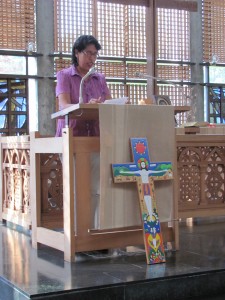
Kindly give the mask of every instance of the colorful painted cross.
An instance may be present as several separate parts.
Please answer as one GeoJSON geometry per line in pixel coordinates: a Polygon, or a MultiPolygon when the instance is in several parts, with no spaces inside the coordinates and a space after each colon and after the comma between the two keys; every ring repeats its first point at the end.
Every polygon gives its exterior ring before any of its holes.
{"type": "Polygon", "coordinates": [[[153,264],[165,262],[165,254],[159,218],[158,215],[154,190],[154,180],[167,180],[173,178],[172,167],[171,162],[161,162],[151,163],[149,156],[147,138],[130,138],[131,144],[133,160],[133,163],[116,164],[112,164],[113,175],[115,183],[130,182],[136,182],[137,184],[143,228],[144,243],[147,261],[147,264],[153,264]]]}

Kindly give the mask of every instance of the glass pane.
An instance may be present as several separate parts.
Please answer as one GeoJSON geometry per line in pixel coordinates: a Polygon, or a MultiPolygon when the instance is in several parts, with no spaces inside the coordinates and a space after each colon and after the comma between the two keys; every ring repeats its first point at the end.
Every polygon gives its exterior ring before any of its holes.
{"type": "Polygon", "coordinates": [[[18,80],[11,80],[11,93],[14,94],[24,94],[26,91],[25,80],[20,80],[16,79],[18,80]]]}
{"type": "Polygon", "coordinates": [[[146,99],[147,97],[147,84],[139,84],[133,83],[135,84],[128,84],[128,95],[130,100],[132,104],[138,104],[138,100],[141,99],[146,99]]]}
{"type": "Polygon", "coordinates": [[[211,101],[215,101],[216,100],[220,102],[220,88],[216,87],[212,88],[209,88],[209,99],[210,103],[211,101]]]}
{"type": "Polygon", "coordinates": [[[27,107],[27,103],[26,98],[22,97],[12,97],[11,100],[11,111],[22,111],[26,112],[27,107]]]}
{"type": "Polygon", "coordinates": [[[26,128],[27,125],[26,124],[27,116],[25,115],[11,115],[11,127],[14,128],[26,128]]]}
{"type": "Polygon", "coordinates": [[[0,127],[1,129],[6,128],[8,128],[8,120],[7,115],[0,115],[0,127]]]}
{"type": "MultiPolygon", "coordinates": [[[[100,42],[101,42],[102,48],[100,55],[111,56],[117,56],[121,57],[126,56],[126,46],[125,42],[126,40],[125,35],[126,31],[124,30],[125,26],[125,21],[127,16],[125,6],[120,4],[108,3],[103,3],[98,0],[98,33],[97,35],[100,42]]],[[[136,41],[135,45],[139,44],[136,41]]]]}
{"type": "Polygon", "coordinates": [[[8,111],[8,98],[4,96],[0,95],[0,111],[8,111]]]}
{"type": "Polygon", "coordinates": [[[9,92],[8,91],[7,80],[4,80],[0,79],[0,92],[1,94],[5,94],[9,92]]]}
{"type": "Polygon", "coordinates": [[[124,96],[128,96],[126,95],[125,94],[125,87],[123,83],[108,82],[108,86],[109,86],[111,92],[112,98],[118,98],[124,96]]]}
{"type": "Polygon", "coordinates": [[[34,57],[28,57],[28,75],[37,75],[37,59],[34,57]]]}
{"type": "Polygon", "coordinates": [[[220,106],[219,102],[211,102],[210,105],[210,114],[219,115],[220,113],[220,106]]]}
{"type": "Polygon", "coordinates": [[[174,60],[189,61],[190,59],[190,12],[182,10],[169,9],[161,8],[157,8],[157,19],[158,49],[157,58],[167,60],[174,60]]]}
{"type": "Polygon", "coordinates": [[[126,52],[127,50],[126,56],[131,57],[139,57],[146,58],[146,7],[138,6],[133,6],[129,5],[128,7],[127,5],[127,11],[125,16],[124,16],[127,21],[126,24],[126,28],[125,33],[127,30],[126,45],[126,52]]]}
{"type": "Polygon", "coordinates": [[[92,21],[93,13],[93,0],[81,0],[77,1],[71,0],[65,1],[55,1],[56,5],[57,21],[57,28],[55,34],[55,52],[71,53],[71,47],[74,42],[74,38],[82,34],[93,34],[93,19],[92,21]]]}
{"type": "Polygon", "coordinates": [[[16,57],[17,56],[12,56],[0,55],[0,73],[3,74],[11,74],[26,75],[26,62],[25,57],[20,56],[16,57]]]}
{"type": "Polygon", "coordinates": [[[209,82],[212,83],[225,83],[225,68],[223,67],[210,66],[209,69],[209,82]]]}
{"type": "Polygon", "coordinates": [[[203,44],[202,42],[203,48],[203,61],[208,62],[212,61],[212,57],[216,55],[220,63],[225,63],[224,36],[225,12],[225,0],[203,0],[202,3],[202,22],[203,44]]]}

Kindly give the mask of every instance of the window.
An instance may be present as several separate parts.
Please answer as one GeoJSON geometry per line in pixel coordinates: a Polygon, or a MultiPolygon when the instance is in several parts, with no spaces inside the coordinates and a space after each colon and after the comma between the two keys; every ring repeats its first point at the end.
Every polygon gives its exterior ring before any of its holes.
{"type": "Polygon", "coordinates": [[[208,67],[209,74],[208,79],[209,77],[209,86],[207,87],[208,95],[208,114],[209,122],[212,123],[225,123],[225,68],[223,67],[218,66],[214,65],[212,65],[208,67]]]}
{"type": "Polygon", "coordinates": [[[35,16],[35,0],[6,0],[1,8],[0,21],[0,104],[0,135],[20,135],[29,133],[29,119],[28,90],[29,78],[37,74],[36,67],[36,62],[34,57],[30,57],[27,52],[28,48],[32,46],[32,51],[35,51],[36,39],[35,16]]]}
{"type": "MultiPolygon", "coordinates": [[[[125,1],[102,1],[92,0],[86,1],[82,0],[78,1],[70,0],[55,0],[56,19],[55,20],[55,52],[63,54],[55,58],[55,72],[70,64],[68,53],[70,54],[72,45],[77,37],[82,34],[92,34],[97,37],[102,46],[100,57],[97,62],[97,67],[101,72],[105,74],[113,97],[128,96],[133,104],[139,100],[147,97],[147,81],[145,78],[141,79],[135,75],[137,72],[147,74],[146,45],[146,23],[147,8],[143,3],[134,5],[121,3],[130,3],[125,1]]],[[[191,80],[190,43],[190,11],[197,4],[193,1],[182,3],[177,9],[177,1],[157,1],[163,6],[157,8],[156,12],[157,16],[157,23],[154,27],[158,29],[156,36],[158,43],[156,48],[157,52],[157,77],[164,79],[164,83],[159,80],[157,83],[157,93],[169,95],[171,102],[175,105],[180,105],[187,104],[186,101],[192,91],[191,80]],[[174,84],[165,84],[165,80],[174,81],[174,84]]]]}
{"type": "Polygon", "coordinates": [[[27,103],[27,80],[23,79],[0,79],[0,135],[19,135],[28,133],[27,110],[28,112],[27,103]]]}
{"type": "MultiPolygon", "coordinates": [[[[190,12],[185,10],[162,8],[157,8],[157,38],[158,42],[157,49],[157,78],[159,78],[157,85],[157,94],[162,95],[168,95],[173,105],[190,105],[189,100],[192,86],[190,85],[191,79],[190,43],[190,12]]],[[[178,124],[186,121],[186,114],[180,114],[177,120],[178,124]]]]}
{"type": "Polygon", "coordinates": [[[70,65],[70,60],[68,57],[75,39],[82,34],[91,34],[95,36],[101,44],[102,48],[97,64],[97,69],[101,72],[105,74],[112,96],[115,97],[128,96],[132,103],[136,103],[140,98],[146,98],[146,80],[142,81],[135,79],[135,72],[141,72],[146,73],[146,7],[102,2],[93,0],[85,1],[84,0],[78,1],[70,0],[65,1],[55,0],[56,15],[55,26],[55,52],[65,54],[55,58],[55,72],[65,67],[70,65]]]}
{"type": "Polygon", "coordinates": [[[206,100],[206,108],[207,106],[206,117],[210,123],[225,123],[225,81],[224,77],[225,73],[225,49],[224,45],[225,35],[225,2],[222,0],[202,0],[202,13],[203,19],[202,23],[203,37],[203,64],[205,76],[205,81],[207,85],[205,88],[206,100]]]}
{"type": "Polygon", "coordinates": [[[27,49],[28,43],[33,42],[35,46],[36,41],[35,20],[35,0],[9,0],[2,2],[1,6],[0,23],[0,49],[4,49],[23,50],[27,49]]]}

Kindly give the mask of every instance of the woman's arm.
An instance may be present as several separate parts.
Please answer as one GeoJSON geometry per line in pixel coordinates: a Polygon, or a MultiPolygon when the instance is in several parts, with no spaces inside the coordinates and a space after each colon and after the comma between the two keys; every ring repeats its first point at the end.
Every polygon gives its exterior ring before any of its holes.
{"type": "Polygon", "coordinates": [[[60,110],[69,106],[72,105],[71,102],[70,94],[64,93],[58,95],[59,106],[59,110],[60,110]]]}

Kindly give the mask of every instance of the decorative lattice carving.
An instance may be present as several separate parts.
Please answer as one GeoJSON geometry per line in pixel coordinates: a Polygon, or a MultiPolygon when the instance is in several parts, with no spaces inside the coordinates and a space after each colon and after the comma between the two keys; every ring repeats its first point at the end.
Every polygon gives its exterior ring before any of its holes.
{"type": "MultiPolygon", "coordinates": [[[[22,148],[29,148],[23,144],[17,143],[13,144],[5,144],[2,151],[3,171],[3,213],[5,213],[4,217],[8,220],[8,216],[11,215],[10,221],[25,225],[28,219],[29,227],[31,224],[30,211],[31,213],[30,202],[30,150],[22,148]],[[26,215],[26,221],[22,220],[24,215],[26,215]]],[[[62,170],[62,166],[59,154],[41,154],[40,159],[41,196],[42,208],[42,213],[46,216],[52,216],[59,213],[62,215],[63,205],[63,189],[62,170]]]]}
{"type": "Polygon", "coordinates": [[[63,207],[63,186],[62,169],[62,165],[61,160],[59,154],[41,154],[41,175],[42,193],[41,197],[42,201],[42,212],[46,213],[57,212],[62,211],[63,207]]]}
{"type": "MultiPolygon", "coordinates": [[[[205,139],[198,143],[190,137],[190,141],[180,142],[177,143],[178,190],[179,212],[184,211],[190,208],[194,211],[204,208],[223,208],[225,204],[225,148],[223,140],[217,141],[215,146],[208,142],[206,135],[205,139]]],[[[2,208],[4,219],[10,217],[12,222],[17,218],[18,223],[31,225],[30,208],[30,158],[29,141],[26,145],[22,143],[6,144],[2,147],[2,163],[3,185],[3,204],[2,208]],[[19,220],[25,216],[25,221],[19,222],[19,220]]],[[[45,220],[49,220],[50,217],[57,222],[61,220],[63,209],[63,185],[61,155],[57,154],[51,154],[48,153],[40,155],[41,201],[41,213],[45,216],[45,220]]]]}
{"type": "Polygon", "coordinates": [[[197,147],[189,146],[178,146],[177,150],[178,160],[178,170],[179,192],[179,211],[188,207],[207,206],[211,208],[214,206],[223,204],[225,201],[225,188],[224,184],[225,172],[225,147],[214,146],[201,146],[197,147]]]}
{"type": "MultiPolygon", "coordinates": [[[[2,166],[3,170],[3,213],[5,209],[10,210],[12,215],[21,219],[21,215],[30,213],[30,188],[29,190],[30,182],[30,149],[22,149],[26,147],[16,143],[13,147],[10,144],[8,150],[7,148],[3,149],[2,154],[3,162],[2,166]],[[18,215],[15,214],[18,213],[18,215]]],[[[29,216],[26,220],[30,218],[30,214],[29,216]]]]}
{"type": "Polygon", "coordinates": [[[31,212],[30,205],[30,171],[25,169],[23,170],[22,171],[22,179],[23,177],[22,184],[22,200],[23,198],[22,207],[22,212],[26,214],[29,214],[31,212]]]}

